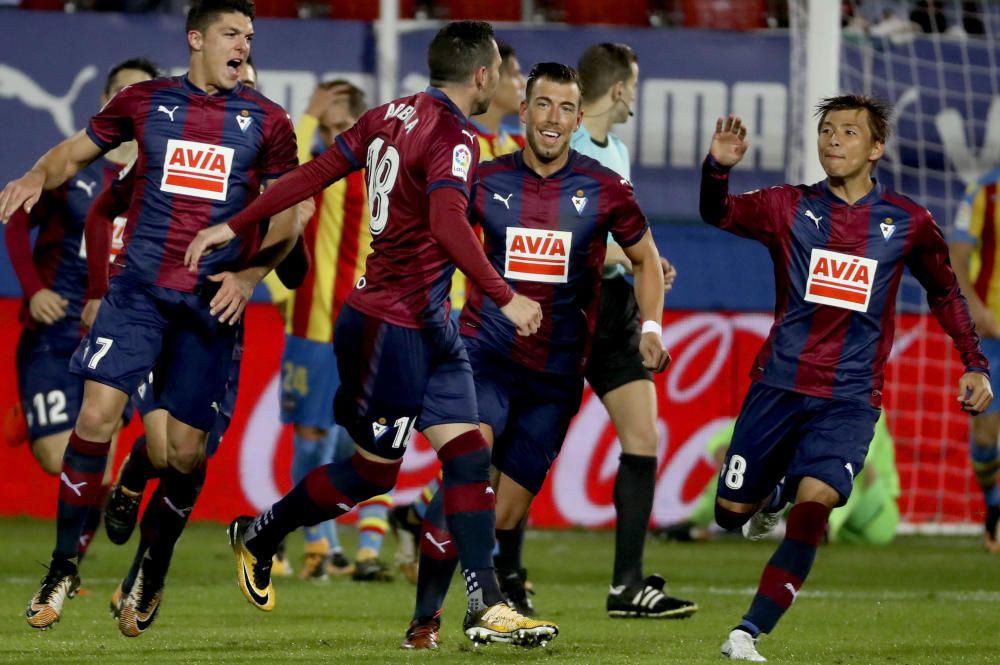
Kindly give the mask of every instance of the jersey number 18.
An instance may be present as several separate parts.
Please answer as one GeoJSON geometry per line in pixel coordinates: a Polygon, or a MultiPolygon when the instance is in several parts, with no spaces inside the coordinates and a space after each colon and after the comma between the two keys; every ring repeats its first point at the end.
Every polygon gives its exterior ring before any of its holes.
{"type": "Polygon", "coordinates": [[[372,235],[379,235],[384,229],[387,223],[389,214],[389,196],[394,186],[399,168],[399,153],[393,145],[385,145],[385,141],[381,138],[375,138],[368,147],[366,168],[367,188],[370,216],[370,228],[372,235]]]}

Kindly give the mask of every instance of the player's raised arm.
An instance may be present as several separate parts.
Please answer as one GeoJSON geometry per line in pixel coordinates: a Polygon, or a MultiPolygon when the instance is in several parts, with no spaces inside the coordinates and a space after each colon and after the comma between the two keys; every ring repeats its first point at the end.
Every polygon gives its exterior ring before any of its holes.
{"type": "Polygon", "coordinates": [[[718,118],[710,150],[703,164],[699,205],[700,215],[705,222],[741,236],[755,239],[767,244],[772,234],[778,229],[781,222],[781,214],[777,213],[787,201],[786,188],[771,188],[734,196],[729,194],[729,177],[732,167],[741,161],[749,145],[746,139],[746,129],[739,117],[732,114],[725,119],[718,118]]]}
{"type": "Polygon", "coordinates": [[[23,208],[28,213],[37,202],[43,190],[58,187],[101,154],[102,150],[83,130],[71,137],[61,142],[44,154],[33,167],[21,177],[8,183],[0,194],[0,221],[6,224],[16,209],[23,208]]]}
{"type": "Polygon", "coordinates": [[[741,161],[750,144],[746,139],[747,130],[740,117],[730,114],[726,119],[718,118],[713,136],[709,154],[722,167],[731,168],[741,161]]]}

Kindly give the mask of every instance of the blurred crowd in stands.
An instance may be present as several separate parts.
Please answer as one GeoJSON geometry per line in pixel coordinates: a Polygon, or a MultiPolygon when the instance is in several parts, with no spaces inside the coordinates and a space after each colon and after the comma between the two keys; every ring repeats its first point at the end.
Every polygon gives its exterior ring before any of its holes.
{"type": "MultiPolygon", "coordinates": [[[[619,0],[610,3],[600,0],[400,0],[401,18],[443,20],[477,19],[495,21],[642,26],[675,26],[743,30],[787,27],[789,15],[788,0],[619,0]]],[[[910,34],[931,33],[976,36],[987,32],[984,10],[990,0],[842,0],[843,26],[848,34],[862,34],[874,37],[893,37],[910,34]]],[[[376,20],[379,16],[379,0],[256,0],[257,16],[296,18],[328,18],[346,20],[376,20]]],[[[100,11],[185,13],[190,0],[0,0],[0,6],[59,11],[100,11]]]]}

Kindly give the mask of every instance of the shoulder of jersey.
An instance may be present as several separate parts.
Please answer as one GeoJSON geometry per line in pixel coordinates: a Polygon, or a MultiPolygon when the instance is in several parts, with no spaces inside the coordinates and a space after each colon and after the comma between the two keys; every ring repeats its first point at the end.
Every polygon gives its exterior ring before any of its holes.
{"type": "Polygon", "coordinates": [[[179,87],[182,83],[182,77],[162,77],[153,79],[137,82],[122,88],[117,95],[124,93],[129,94],[144,94],[170,87],[179,87]]]}
{"type": "Polygon", "coordinates": [[[933,216],[927,208],[910,197],[887,187],[883,185],[882,195],[881,200],[889,204],[901,208],[910,214],[915,221],[920,218],[924,218],[929,221],[933,221],[933,216]]]}
{"type": "Polygon", "coordinates": [[[620,185],[632,188],[631,182],[613,170],[607,167],[597,160],[583,153],[577,152],[575,158],[573,171],[587,174],[602,180],[611,180],[620,185]]]}
{"type": "Polygon", "coordinates": [[[239,93],[240,97],[246,100],[257,104],[266,111],[274,111],[283,116],[288,116],[287,111],[278,104],[255,89],[245,86],[241,86],[239,93]]]}
{"type": "Polygon", "coordinates": [[[511,153],[480,163],[477,168],[480,179],[499,172],[516,170],[519,164],[515,158],[516,153],[511,153]]]}

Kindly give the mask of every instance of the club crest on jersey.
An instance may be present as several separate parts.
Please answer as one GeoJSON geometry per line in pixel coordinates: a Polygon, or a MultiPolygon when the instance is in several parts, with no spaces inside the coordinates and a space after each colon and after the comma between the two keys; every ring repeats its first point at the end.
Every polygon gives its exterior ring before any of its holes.
{"type": "Polygon", "coordinates": [[[376,442],[383,435],[388,428],[383,417],[376,421],[372,422],[373,438],[376,442]]]}
{"type": "Polygon", "coordinates": [[[566,231],[508,227],[506,235],[505,277],[519,280],[550,283],[566,283],[568,278],[569,259],[573,233],[566,231]]]}
{"type": "Polygon", "coordinates": [[[881,224],[880,222],[880,227],[884,240],[888,241],[895,231],[895,227],[892,218],[886,217],[881,224]]]}
{"type": "Polygon", "coordinates": [[[241,132],[245,133],[252,123],[253,119],[250,115],[248,110],[245,109],[235,116],[236,120],[241,132]]]}
{"type": "Polygon", "coordinates": [[[234,154],[234,149],[227,147],[197,142],[171,139],[167,143],[161,186],[161,191],[220,201],[225,201],[228,190],[228,179],[232,169],[234,154]]]}
{"type": "Polygon", "coordinates": [[[878,263],[873,259],[814,248],[812,251],[805,297],[805,301],[861,312],[867,311],[878,263]]]}
{"type": "Polygon", "coordinates": [[[454,147],[453,152],[452,175],[463,179],[464,181],[467,177],[472,163],[472,153],[468,146],[460,144],[454,147]]]}
{"type": "Polygon", "coordinates": [[[586,206],[588,200],[583,190],[582,189],[578,189],[573,197],[570,198],[574,206],[577,211],[578,215],[582,214],[583,210],[586,206]]]}

